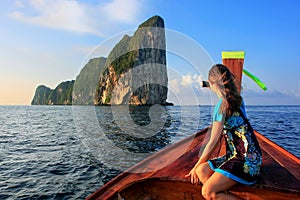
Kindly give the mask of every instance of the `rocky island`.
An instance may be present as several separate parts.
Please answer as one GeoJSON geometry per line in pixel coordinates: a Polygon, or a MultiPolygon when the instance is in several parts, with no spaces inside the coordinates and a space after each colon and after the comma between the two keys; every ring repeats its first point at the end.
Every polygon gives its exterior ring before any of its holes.
{"type": "Polygon", "coordinates": [[[50,88],[43,85],[38,86],[35,92],[35,94],[31,103],[31,105],[71,105],[72,103],[72,93],[74,84],[74,80],[70,81],[68,81],[60,83],[55,89],[50,89],[50,88]]]}
{"type": "Polygon", "coordinates": [[[158,16],[154,16],[149,19],[140,25],[135,33],[131,36],[125,35],[114,47],[109,53],[107,58],[102,57],[90,59],[74,81],[68,82],[69,86],[62,87],[66,82],[61,83],[53,90],[44,86],[38,86],[32,101],[32,105],[68,105],[72,104],[79,105],[152,105],[156,104],[167,105],[172,105],[166,102],[168,90],[167,86],[168,82],[166,63],[166,42],[165,37],[164,22],[162,18],[158,16]],[[70,92],[71,88],[73,92],[70,92]]]}

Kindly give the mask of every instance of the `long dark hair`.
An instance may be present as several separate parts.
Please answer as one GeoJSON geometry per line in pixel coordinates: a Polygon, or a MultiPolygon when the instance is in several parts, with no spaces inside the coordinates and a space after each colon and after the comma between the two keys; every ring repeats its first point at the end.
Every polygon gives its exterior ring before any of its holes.
{"type": "Polygon", "coordinates": [[[221,110],[222,113],[226,113],[226,117],[230,117],[234,112],[238,111],[242,103],[242,97],[241,97],[236,85],[235,78],[235,77],[225,65],[219,64],[213,65],[209,72],[209,79],[212,84],[216,84],[217,89],[218,88],[222,95],[222,99],[221,110]]]}

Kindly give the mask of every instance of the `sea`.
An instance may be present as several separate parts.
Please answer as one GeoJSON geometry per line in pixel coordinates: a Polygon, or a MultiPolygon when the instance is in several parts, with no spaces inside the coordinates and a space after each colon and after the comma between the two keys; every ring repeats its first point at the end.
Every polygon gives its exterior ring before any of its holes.
{"type": "MultiPolygon", "coordinates": [[[[0,199],[84,199],[118,174],[150,155],[183,139],[210,125],[213,107],[209,106],[164,106],[156,105],[149,107],[104,106],[100,107],[88,106],[0,106],[0,199]]],[[[300,106],[246,106],[247,115],[253,127],[263,135],[275,142],[299,158],[300,154],[300,106]]]]}

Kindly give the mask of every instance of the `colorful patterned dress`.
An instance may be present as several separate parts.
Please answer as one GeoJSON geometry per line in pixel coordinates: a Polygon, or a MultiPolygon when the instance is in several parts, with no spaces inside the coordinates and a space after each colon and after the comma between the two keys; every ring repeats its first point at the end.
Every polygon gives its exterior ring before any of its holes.
{"type": "MultiPolygon", "coordinates": [[[[225,118],[223,136],[226,142],[226,155],[212,159],[208,161],[210,168],[216,172],[220,173],[234,180],[243,184],[250,185],[255,183],[257,179],[260,174],[260,169],[262,162],[262,156],[260,148],[251,126],[246,117],[244,102],[241,107],[239,112],[234,112],[229,118],[225,118]]],[[[223,115],[220,111],[220,107],[223,99],[220,99],[214,110],[213,122],[214,121],[222,122],[223,115]]]]}

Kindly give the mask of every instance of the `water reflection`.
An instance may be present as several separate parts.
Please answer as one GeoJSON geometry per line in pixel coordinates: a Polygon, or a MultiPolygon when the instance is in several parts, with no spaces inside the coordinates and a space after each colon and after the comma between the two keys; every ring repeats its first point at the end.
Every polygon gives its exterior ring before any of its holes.
{"type": "Polygon", "coordinates": [[[99,124],[103,129],[105,136],[115,145],[121,149],[127,151],[134,153],[149,153],[154,152],[166,146],[170,143],[170,139],[173,134],[166,131],[172,126],[172,118],[168,111],[168,107],[164,107],[160,106],[156,108],[152,106],[106,106],[104,107],[96,107],[96,113],[99,124]]]}
{"type": "MultiPolygon", "coordinates": [[[[191,107],[153,105],[153,106],[89,106],[73,106],[74,119],[76,123],[77,130],[82,136],[82,141],[86,148],[97,160],[111,168],[119,170],[125,170],[156,152],[188,136],[193,134],[204,127],[200,119],[200,107],[196,106],[189,106],[191,107]]],[[[172,162],[178,158],[175,158],[169,161],[172,162]]],[[[183,154],[186,149],[182,149],[183,154]]],[[[178,153],[179,158],[182,153],[178,153]]],[[[167,165],[170,163],[163,163],[167,165]]]]}

